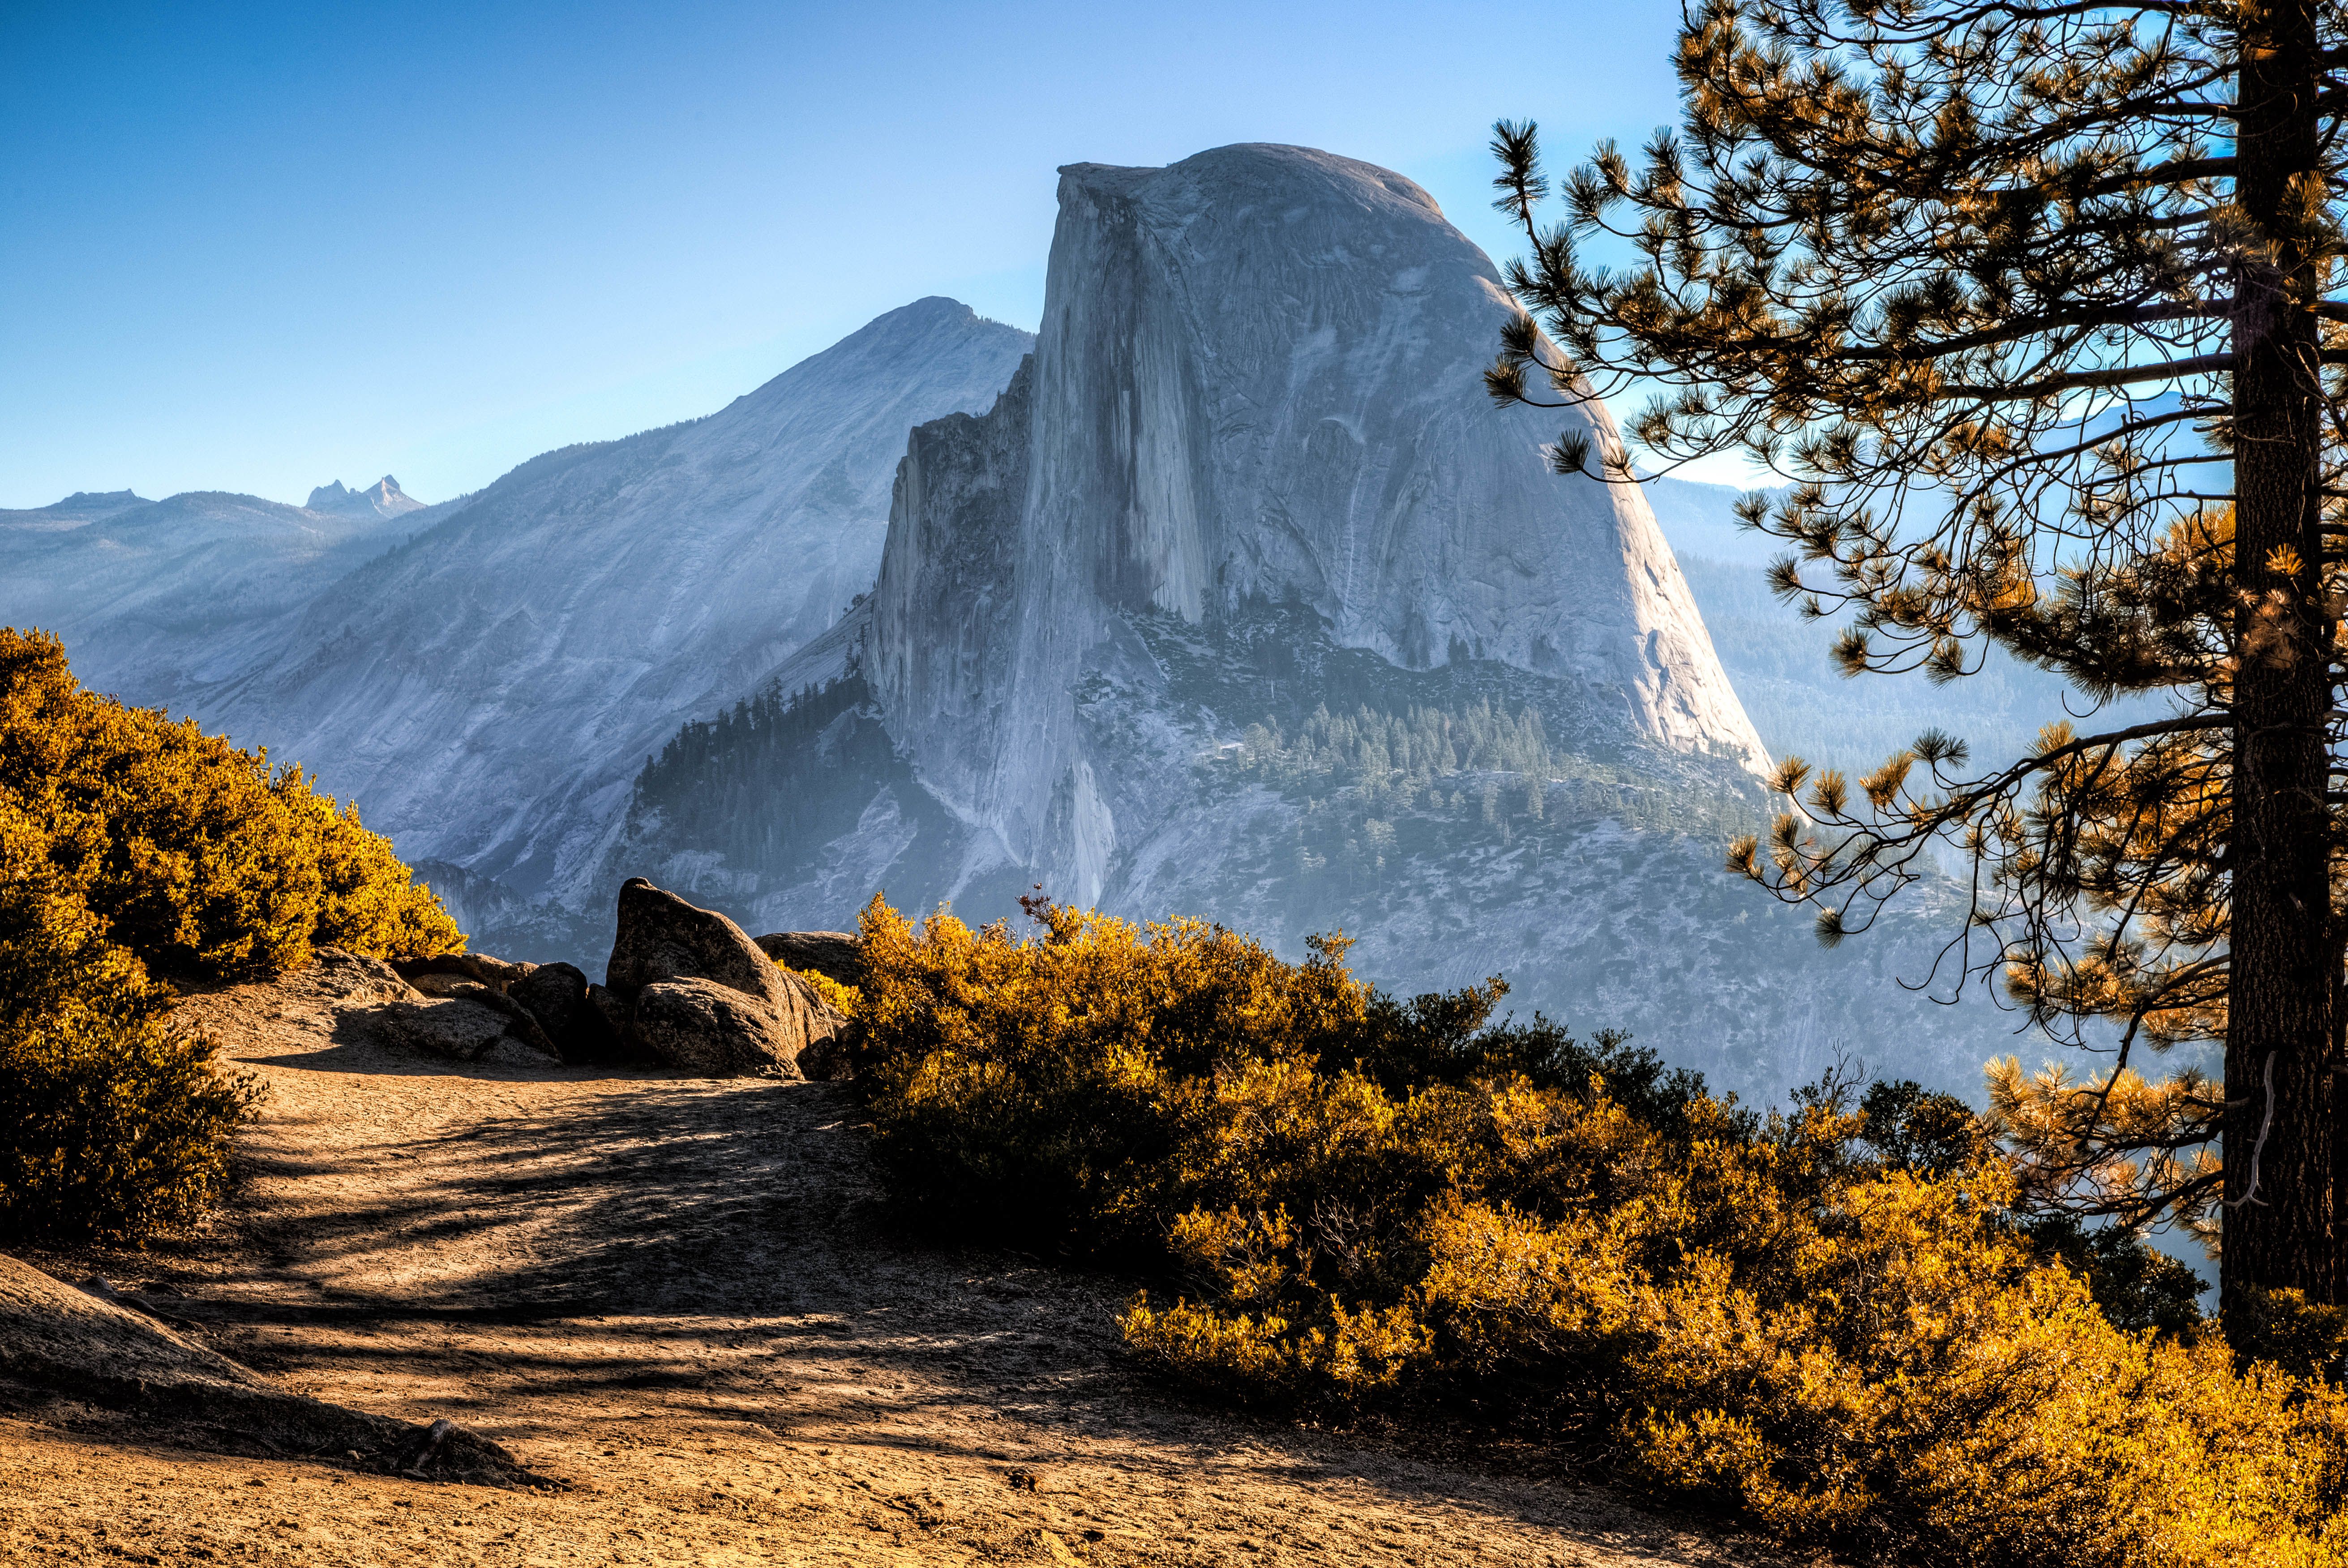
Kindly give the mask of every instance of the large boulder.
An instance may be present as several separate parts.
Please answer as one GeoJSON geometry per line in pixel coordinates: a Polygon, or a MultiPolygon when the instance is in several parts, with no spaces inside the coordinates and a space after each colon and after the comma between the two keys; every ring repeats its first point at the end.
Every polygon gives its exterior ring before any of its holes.
{"type": "Polygon", "coordinates": [[[664,1065],[697,1076],[800,1078],[798,1057],[807,1043],[804,1027],[793,1029],[782,1012],[761,998],[699,977],[658,981],[642,987],[634,1000],[633,1019],[635,1035],[644,1048],[664,1065]]]}
{"type": "Polygon", "coordinates": [[[576,1064],[602,1064],[623,1059],[626,1054],[621,1037],[591,996],[592,988],[583,972],[566,962],[537,965],[530,974],[513,983],[507,995],[510,1001],[527,1011],[543,1031],[564,1061],[576,1064]]]}
{"type": "Polygon", "coordinates": [[[615,942],[607,967],[606,986],[624,999],[633,1000],[644,987],[665,980],[701,979],[761,999],[778,1009],[787,1006],[784,975],[739,926],[720,913],[701,908],[638,877],[624,882],[619,893],[615,942]]]}
{"type": "Polygon", "coordinates": [[[859,937],[847,933],[828,931],[770,933],[755,939],[757,946],[777,964],[798,971],[818,973],[842,985],[861,986],[865,968],[859,937]]]}
{"type": "Polygon", "coordinates": [[[590,997],[609,1013],[625,1015],[624,1036],[633,1046],[665,1066],[714,1076],[839,1077],[845,1067],[839,1039],[848,1021],[819,999],[805,980],[779,966],[728,917],[698,907],[641,879],[631,879],[620,891],[617,932],[603,998],[590,997]]]}

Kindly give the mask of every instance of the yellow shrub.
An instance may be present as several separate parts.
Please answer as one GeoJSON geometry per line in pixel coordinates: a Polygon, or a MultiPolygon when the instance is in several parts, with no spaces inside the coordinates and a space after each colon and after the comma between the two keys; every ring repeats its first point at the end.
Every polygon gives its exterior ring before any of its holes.
{"type": "Polygon", "coordinates": [[[227,1179],[230,1136],[258,1098],[251,1079],[218,1068],[210,1042],[183,1036],[168,1024],[169,990],[149,981],[135,955],[106,939],[100,923],[48,862],[52,837],[14,803],[0,799],[0,1233],[66,1243],[131,1239],[190,1222],[214,1201],[227,1179]]]}
{"type": "Polygon", "coordinates": [[[808,985],[818,996],[848,1019],[854,1021],[859,1017],[862,1003],[861,994],[858,987],[844,985],[818,971],[793,969],[789,966],[778,965],[808,985]]]}
{"type": "Polygon", "coordinates": [[[133,709],[79,688],[55,638],[0,628],[0,793],[48,838],[47,860],[64,886],[103,920],[108,936],[160,973],[201,979],[250,977],[300,966],[320,944],[385,957],[421,955],[461,947],[464,939],[427,888],[417,885],[386,841],[363,828],[355,810],[314,793],[298,768],[273,770],[267,758],[153,710],[133,709]]]}
{"type": "Polygon", "coordinates": [[[324,944],[379,956],[419,955],[462,946],[463,939],[438,903],[350,809],[315,793],[298,769],[272,769],[267,759],[153,711],[132,709],[79,688],[55,638],[0,628],[0,1230],[56,1240],[131,1239],[191,1222],[215,1200],[226,1180],[231,1135],[256,1098],[250,1080],[220,1068],[208,1043],[176,1031],[167,1017],[172,993],[149,972],[186,979],[238,979],[299,966],[324,944]]]}
{"type": "MultiPolygon", "coordinates": [[[[1120,1326],[1136,1351],[1178,1377],[1239,1400],[1338,1407],[1426,1400],[1549,1434],[1643,1485],[1728,1506],[1791,1543],[1867,1557],[1993,1564],[2319,1564],[2343,1560],[2348,1409],[2339,1390],[2266,1364],[2239,1377],[2218,1339],[2124,1330],[2014,1218],[2012,1172],[1957,1103],[1890,1084],[1860,1102],[1820,1091],[1785,1114],[1760,1119],[1604,1037],[1593,1050],[1548,1027],[1482,1027],[1499,985],[1399,1006],[1353,981],[1334,942],[1291,966],[1234,934],[1189,921],[1142,927],[1052,907],[1033,941],[937,917],[916,928],[877,900],[866,913],[866,1083],[892,1190],[908,1211],[1139,1264],[1164,1282],[1129,1303],[1120,1326]]],[[[2313,1363],[2336,1348],[2343,1314],[2278,1298],[2268,1314],[2277,1354],[2313,1363]]]]}

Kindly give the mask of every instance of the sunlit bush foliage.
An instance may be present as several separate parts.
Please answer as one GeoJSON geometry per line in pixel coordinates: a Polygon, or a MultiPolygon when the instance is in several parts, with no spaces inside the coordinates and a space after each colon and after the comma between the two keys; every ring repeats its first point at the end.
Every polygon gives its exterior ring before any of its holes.
{"type": "Polygon", "coordinates": [[[105,937],[101,923],[49,864],[50,836],[12,802],[0,799],[0,1233],[60,1242],[129,1239],[189,1223],[215,1200],[226,1179],[230,1135],[258,1097],[249,1078],[219,1068],[211,1044],[171,1028],[165,1016],[171,993],[149,979],[135,955],[105,937]]]}
{"type": "Polygon", "coordinates": [[[160,975],[200,979],[242,978],[297,967],[323,944],[383,957],[428,954],[461,947],[463,937],[427,889],[416,884],[386,840],[364,829],[353,809],[315,793],[297,767],[272,769],[265,753],[248,752],[155,710],[133,709],[79,688],[55,638],[0,628],[0,793],[48,839],[47,859],[64,886],[103,921],[106,934],[160,975]]]}
{"type": "Polygon", "coordinates": [[[2239,1376],[2223,1344],[2194,1328],[2189,1282],[2126,1238],[2084,1237],[2017,1217],[2010,1168],[1961,1103],[1904,1085],[1825,1084],[1762,1118],[1610,1037],[1583,1045],[1550,1025],[1490,1026],[1501,985],[1400,1003],[1354,980],[1334,941],[1290,965],[1242,936],[1191,921],[1143,927],[1046,905],[1031,940],[938,916],[916,927],[876,900],[864,917],[863,1071],[885,1170],[907,1213],[967,1233],[1114,1258],[1163,1279],[1123,1315],[1128,1343],[1173,1374],[1236,1399],[1336,1410],[1437,1404],[1549,1438],[1638,1483],[1733,1509],[1793,1543],[1867,1557],[2011,1564],[2320,1563],[2342,1555],[2348,1403],[2322,1379],[2261,1364],[2239,1376]]]}
{"type": "Polygon", "coordinates": [[[227,1176],[231,1135],[258,1094],[249,1078],[221,1068],[211,1045],[170,1022],[172,991],[155,976],[193,981],[244,979],[300,966],[323,944],[387,957],[459,948],[464,939],[436,900],[351,810],[314,792],[303,775],[152,711],[132,709],[79,688],[55,638],[0,628],[0,1232],[60,1242],[134,1239],[190,1222],[217,1198],[227,1176]]]}

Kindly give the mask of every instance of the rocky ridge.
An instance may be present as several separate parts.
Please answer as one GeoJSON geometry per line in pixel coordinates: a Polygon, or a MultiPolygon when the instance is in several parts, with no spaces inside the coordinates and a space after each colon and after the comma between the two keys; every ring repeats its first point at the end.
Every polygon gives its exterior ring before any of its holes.
{"type": "Polygon", "coordinates": [[[425,504],[404,493],[395,478],[387,474],[374,485],[357,490],[346,490],[338,480],[314,490],[304,505],[307,511],[391,517],[425,510],[425,504]]]}
{"type": "Polygon", "coordinates": [[[403,543],[314,593],[227,671],[173,699],[246,742],[314,763],[331,789],[357,796],[410,860],[451,860],[530,900],[557,889],[574,911],[595,906],[606,887],[601,856],[637,769],[685,716],[732,698],[832,624],[872,579],[885,533],[890,481],[909,428],[956,409],[985,406],[1006,380],[1030,339],[951,300],[929,299],[891,313],[706,418],[615,441],[564,449],[525,463],[403,543]]]}

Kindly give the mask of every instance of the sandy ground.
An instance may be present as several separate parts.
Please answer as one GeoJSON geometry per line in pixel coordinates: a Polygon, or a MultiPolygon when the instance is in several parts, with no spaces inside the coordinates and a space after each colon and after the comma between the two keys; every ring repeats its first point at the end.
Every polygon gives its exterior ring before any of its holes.
{"type": "Polygon", "coordinates": [[[943,1251],[893,1241],[880,1212],[854,1100],[845,1086],[684,1080],[587,1070],[473,1068],[408,1056],[376,1040],[350,997],[289,987],[232,991],[198,1005],[240,1060],[271,1086],[236,1205],[203,1236],[138,1255],[26,1256],[62,1276],[101,1270],[192,1326],[191,1334],[304,1393],[415,1423],[446,1416],[503,1444],[560,1490],[510,1491],[388,1480],[304,1460],[235,1458],[143,1443],[70,1404],[0,1424],[0,1563],[658,1563],[1651,1564],[1767,1561],[1766,1553],[1708,1531],[1671,1526],[1567,1477],[1529,1474],[1507,1453],[1444,1453],[1437,1444],[1333,1436],[1198,1405],[1138,1376],[1119,1356],[1111,1317],[1125,1286],[1013,1256],[943,1251]]]}

